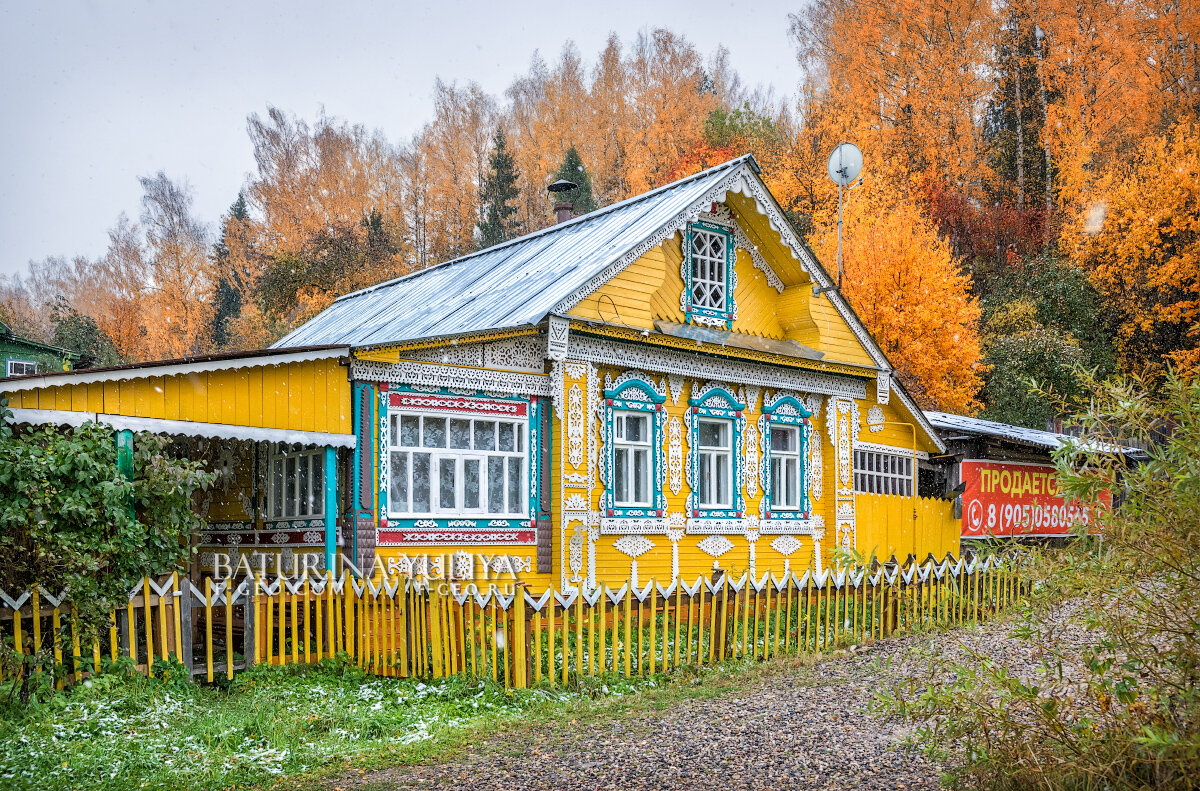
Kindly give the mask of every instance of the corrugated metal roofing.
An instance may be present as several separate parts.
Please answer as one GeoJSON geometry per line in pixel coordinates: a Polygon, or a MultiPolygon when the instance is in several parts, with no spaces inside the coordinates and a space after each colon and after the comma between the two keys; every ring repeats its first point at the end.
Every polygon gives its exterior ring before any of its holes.
{"type": "Polygon", "coordinates": [[[963,432],[998,437],[1056,450],[1069,439],[1068,435],[1028,428],[986,420],[945,413],[926,411],[925,414],[933,426],[943,432],[963,432]]]}
{"type": "Polygon", "coordinates": [[[645,194],[497,246],[339,298],[330,307],[276,343],[273,348],[333,344],[371,346],[431,337],[448,336],[538,324],[559,303],[701,198],[720,181],[752,158],[745,156],[645,194]]]}

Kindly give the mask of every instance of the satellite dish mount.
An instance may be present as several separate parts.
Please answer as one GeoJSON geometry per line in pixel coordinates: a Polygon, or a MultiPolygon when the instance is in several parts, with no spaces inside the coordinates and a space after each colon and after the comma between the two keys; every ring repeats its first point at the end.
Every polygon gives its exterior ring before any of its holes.
{"type": "Polygon", "coordinates": [[[860,174],[863,162],[862,151],[853,143],[841,143],[832,152],[828,161],[827,169],[829,177],[838,185],[839,206],[838,215],[837,276],[836,284],[825,287],[813,285],[813,296],[819,296],[824,293],[841,289],[843,272],[842,260],[843,188],[853,188],[855,180],[861,185],[860,174]]]}

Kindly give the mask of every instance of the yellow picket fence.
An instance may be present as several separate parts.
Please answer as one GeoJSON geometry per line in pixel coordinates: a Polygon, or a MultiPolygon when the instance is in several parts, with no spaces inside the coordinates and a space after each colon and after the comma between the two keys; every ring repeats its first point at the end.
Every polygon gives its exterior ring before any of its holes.
{"type": "Polygon", "coordinates": [[[877,566],[872,570],[846,569],[796,575],[708,579],[632,588],[531,592],[521,586],[483,590],[446,581],[404,578],[308,577],[193,583],[174,574],[161,580],[146,579],[132,591],[126,606],[111,613],[110,629],[83,652],[68,602],[40,589],[13,599],[0,590],[0,635],[27,654],[52,647],[59,685],[83,678],[106,657],[147,673],[160,659],[183,663],[192,675],[210,681],[257,664],[299,664],[344,655],[369,672],[385,676],[435,678],[459,674],[490,678],[507,686],[570,685],[584,676],[656,674],[687,664],[710,664],[729,659],[762,660],[929,627],[980,621],[1011,606],[1023,590],[1016,556],[877,566]]]}

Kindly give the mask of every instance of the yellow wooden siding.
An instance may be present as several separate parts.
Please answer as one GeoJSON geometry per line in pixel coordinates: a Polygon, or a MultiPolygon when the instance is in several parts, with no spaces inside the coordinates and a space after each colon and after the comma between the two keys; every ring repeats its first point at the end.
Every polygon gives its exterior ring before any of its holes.
{"type": "Polygon", "coordinates": [[[258,366],[166,376],[145,375],[125,380],[84,384],[66,384],[13,393],[9,396],[13,407],[71,411],[84,411],[127,416],[348,434],[353,430],[347,370],[336,360],[315,360],[274,366],[258,366]]]}
{"type": "Polygon", "coordinates": [[[917,498],[894,495],[861,495],[856,495],[857,535],[859,551],[865,558],[889,559],[893,556],[902,563],[912,554],[921,562],[930,554],[939,560],[949,553],[957,557],[959,553],[960,522],[953,517],[953,504],[949,501],[933,498],[917,498]]]}
{"type": "MultiPolygon", "coordinates": [[[[755,267],[749,253],[739,247],[735,261],[737,315],[732,328],[735,332],[776,339],[792,339],[825,353],[826,360],[869,366],[875,365],[847,323],[835,309],[827,296],[813,297],[809,278],[800,269],[790,251],[779,243],[778,236],[756,212],[745,218],[735,211],[748,237],[787,286],[781,294],[768,283],[766,275],[755,267]]],[[[650,250],[570,311],[571,315],[594,321],[600,321],[653,330],[654,319],[682,323],[686,320],[679,304],[684,287],[680,274],[682,234],[677,233],[661,245],[650,250]]]]}

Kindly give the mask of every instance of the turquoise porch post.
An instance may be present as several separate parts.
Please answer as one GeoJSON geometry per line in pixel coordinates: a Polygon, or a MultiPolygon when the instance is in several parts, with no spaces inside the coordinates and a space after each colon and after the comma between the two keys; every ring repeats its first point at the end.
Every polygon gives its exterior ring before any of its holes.
{"type": "Polygon", "coordinates": [[[334,562],[336,550],[337,485],[336,450],[333,446],[326,446],[325,451],[324,473],[325,477],[325,567],[327,571],[334,571],[334,562]]]}

